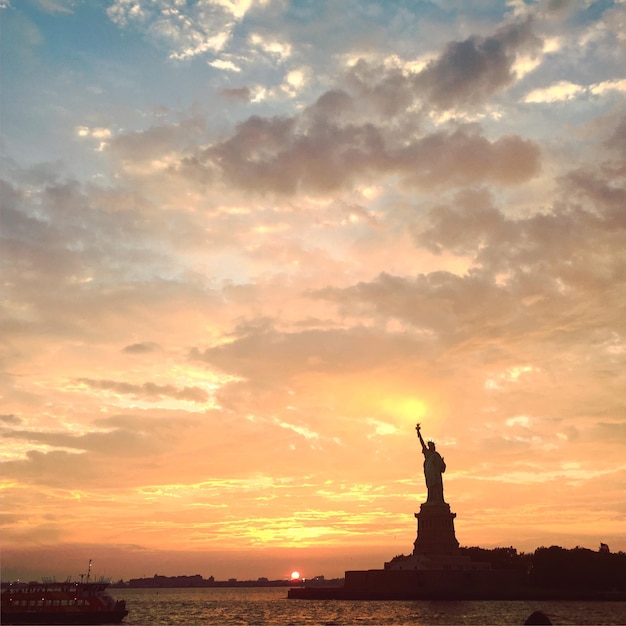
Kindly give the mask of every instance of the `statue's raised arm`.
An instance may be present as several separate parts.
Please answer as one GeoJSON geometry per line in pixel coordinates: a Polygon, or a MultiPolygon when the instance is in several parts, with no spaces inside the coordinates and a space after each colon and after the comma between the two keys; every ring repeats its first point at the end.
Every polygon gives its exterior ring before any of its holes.
{"type": "Polygon", "coordinates": [[[420,442],[422,447],[422,451],[424,454],[427,450],[427,448],[421,434],[421,427],[420,423],[417,423],[416,427],[416,431],[420,442]]]}

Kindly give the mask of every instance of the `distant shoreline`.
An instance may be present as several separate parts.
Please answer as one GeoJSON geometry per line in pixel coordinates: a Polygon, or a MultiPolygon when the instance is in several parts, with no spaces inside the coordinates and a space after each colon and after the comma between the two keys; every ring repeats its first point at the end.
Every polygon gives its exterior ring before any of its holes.
{"type": "MultiPolygon", "coordinates": [[[[241,587],[250,588],[257,587],[261,588],[274,587],[299,587],[322,584],[327,587],[343,586],[344,578],[326,579],[319,577],[312,579],[276,579],[272,580],[262,577],[255,580],[239,580],[235,579],[221,580],[216,580],[212,578],[205,579],[200,576],[174,576],[170,577],[158,576],[126,580],[120,580],[109,584],[110,589],[149,589],[172,588],[232,588],[241,587]]],[[[15,583],[2,580],[1,588],[4,589],[15,583]]]]}

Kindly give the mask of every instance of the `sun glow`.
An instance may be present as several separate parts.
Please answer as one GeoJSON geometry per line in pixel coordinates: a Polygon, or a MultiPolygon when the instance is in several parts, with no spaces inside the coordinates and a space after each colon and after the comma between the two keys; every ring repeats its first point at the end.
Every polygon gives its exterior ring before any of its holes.
{"type": "Polygon", "coordinates": [[[413,398],[407,398],[403,399],[390,399],[384,403],[384,408],[391,411],[403,420],[411,421],[419,421],[426,413],[426,406],[423,401],[413,398]]]}
{"type": "Polygon", "coordinates": [[[299,580],[300,578],[300,573],[297,571],[293,571],[291,574],[291,580],[299,580]]]}

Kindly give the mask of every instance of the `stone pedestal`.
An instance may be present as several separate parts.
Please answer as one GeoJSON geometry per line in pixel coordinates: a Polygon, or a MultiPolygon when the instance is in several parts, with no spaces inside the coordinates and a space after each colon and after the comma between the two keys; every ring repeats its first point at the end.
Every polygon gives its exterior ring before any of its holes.
{"type": "Polygon", "coordinates": [[[456,514],[451,512],[449,504],[443,502],[439,504],[422,504],[419,513],[414,513],[417,520],[417,535],[414,545],[414,555],[438,555],[453,554],[458,550],[459,544],[455,536],[454,521],[456,514]]]}

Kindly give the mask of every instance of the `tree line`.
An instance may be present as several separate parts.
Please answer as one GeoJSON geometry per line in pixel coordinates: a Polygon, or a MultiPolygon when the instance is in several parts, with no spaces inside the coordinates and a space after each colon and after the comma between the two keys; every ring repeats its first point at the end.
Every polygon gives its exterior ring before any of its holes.
{"type": "Polygon", "coordinates": [[[533,587],[579,589],[605,591],[626,591],[626,552],[611,553],[605,545],[598,551],[580,547],[569,549],[556,546],[538,548],[532,553],[519,553],[514,547],[487,549],[476,547],[463,547],[459,549],[461,553],[471,557],[474,561],[489,562],[494,570],[514,570],[525,574],[528,584],[533,587]]]}

